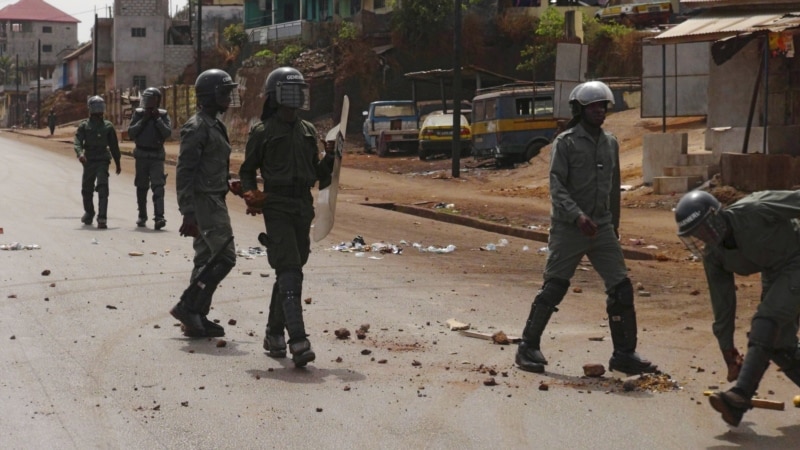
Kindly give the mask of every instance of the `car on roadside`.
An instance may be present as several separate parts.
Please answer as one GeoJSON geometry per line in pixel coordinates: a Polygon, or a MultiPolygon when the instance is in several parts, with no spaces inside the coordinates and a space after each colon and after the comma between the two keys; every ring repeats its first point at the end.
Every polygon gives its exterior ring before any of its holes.
{"type": "MultiPolygon", "coordinates": [[[[419,147],[418,151],[420,160],[426,161],[429,157],[436,155],[447,155],[452,156],[453,138],[453,128],[454,116],[452,112],[447,113],[440,111],[436,111],[427,115],[420,128],[419,137],[419,147]]],[[[459,137],[460,135],[460,155],[464,156],[471,154],[471,130],[469,122],[465,115],[461,115],[459,137]]]]}
{"type": "Polygon", "coordinates": [[[595,17],[598,21],[607,23],[614,22],[634,28],[642,28],[656,26],[662,24],[669,23],[673,14],[671,1],[667,0],[608,0],[607,4],[595,13],[595,17]]]}
{"type": "Polygon", "coordinates": [[[363,112],[364,119],[363,130],[365,152],[370,153],[377,152],[379,156],[384,157],[392,150],[398,150],[406,152],[415,152],[418,146],[419,114],[415,102],[411,100],[390,100],[386,101],[377,101],[370,103],[368,110],[363,112]]]}

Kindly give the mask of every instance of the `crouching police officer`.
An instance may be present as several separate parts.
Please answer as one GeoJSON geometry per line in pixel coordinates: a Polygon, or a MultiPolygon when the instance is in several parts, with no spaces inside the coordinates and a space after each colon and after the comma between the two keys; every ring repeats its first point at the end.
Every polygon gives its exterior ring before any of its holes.
{"type": "Polygon", "coordinates": [[[74,139],[74,150],[83,167],[82,183],[81,192],[83,201],[84,213],[80,221],[87,225],[91,225],[95,215],[95,211],[93,199],[95,190],[98,194],[97,228],[102,229],[107,228],[107,213],[109,190],[109,167],[112,157],[116,167],[115,172],[118,176],[121,172],[120,160],[121,156],[116,131],[110,121],[104,119],[105,103],[101,96],[92,96],[87,101],[90,117],[79,124],[74,139]]]}
{"type": "Polygon", "coordinates": [[[550,318],[568,291],[570,281],[581,259],[586,255],[603,280],[607,292],[606,308],[614,351],[609,361],[609,369],[631,374],[655,372],[657,367],[637,353],[637,324],[632,283],[629,278],[618,236],[620,216],[620,181],[619,146],[616,137],[602,129],[608,107],[614,103],[613,94],[608,86],[598,80],[579,84],[571,93],[569,99],[573,117],[566,129],[553,142],[550,168],[551,224],[548,246],[550,250],[544,271],[544,283],[534,299],[516,356],[516,362],[520,369],[533,372],[543,372],[547,362],[540,349],[541,336],[550,318]]]}
{"type": "Polygon", "coordinates": [[[135,143],[133,155],[135,159],[135,178],[134,183],[136,187],[138,211],[137,226],[144,227],[148,219],[147,208],[147,196],[148,190],[152,189],[152,198],[154,210],[154,228],[159,231],[167,224],[164,215],[164,202],[166,175],[164,171],[165,152],[164,143],[171,133],[171,121],[167,111],[159,108],[162,95],[157,88],[149,87],[141,95],[141,106],[135,110],[128,128],[128,133],[135,143]]]}
{"type": "Polygon", "coordinates": [[[330,185],[333,162],[333,153],[320,160],[317,144],[318,138],[316,130],[311,123],[298,118],[297,109],[308,110],[310,105],[309,88],[300,72],[291,67],[282,67],[271,72],[265,81],[264,90],[266,97],[260,122],[252,128],[246,146],[246,156],[240,168],[241,187],[250,212],[262,211],[267,232],[267,252],[269,265],[275,270],[276,278],[272,291],[264,347],[271,357],[286,357],[285,329],[289,337],[289,349],[296,367],[301,367],[314,360],[315,356],[305,330],[301,300],[304,266],[308,260],[310,251],[310,227],[314,216],[312,188],[318,181],[320,190],[330,185]],[[259,192],[256,179],[259,170],[264,182],[264,190],[259,192]]]}
{"type": "Polygon", "coordinates": [[[678,227],[678,236],[696,257],[702,259],[708,283],[714,317],[713,330],[728,369],[727,381],[736,381],[735,386],[726,392],[716,392],[710,396],[711,406],[722,415],[723,420],[733,426],[737,426],[748,409],[752,408],[751,400],[771,360],[777,364],[788,378],[800,387],[800,350],[797,336],[800,311],[800,200],[800,191],[766,191],[750,194],[724,209],[717,199],[705,191],[695,190],[684,195],[676,206],[675,217],[678,227]],[[745,356],[741,357],[734,344],[736,305],[735,275],[749,275],[761,273],[762,289],[761,300],[752,319],[745,356]]]}
{"type": "Polygon", "coordinates": [[[231,223],[225,199],[229,189],[228,180],[231,148],[226,128],[217,116],[227,110],[232,100],[232,91],[237,85],[227,73],[218,69],[210,69],[201,73],[196,80],[195,88],[199,111],[186,121],[180,132],[181,140],[176,170],[176,188],[179,209],[184,218],[179,231],[182,236],[192,236],[195,253],[193,269],[188,287],[170,313],[183,324],[184,335],[191,337],[215,337],[224,336],[224,328],[208,319],[212,297],[218,285],[235,265],[236,256],[231,223]]]}

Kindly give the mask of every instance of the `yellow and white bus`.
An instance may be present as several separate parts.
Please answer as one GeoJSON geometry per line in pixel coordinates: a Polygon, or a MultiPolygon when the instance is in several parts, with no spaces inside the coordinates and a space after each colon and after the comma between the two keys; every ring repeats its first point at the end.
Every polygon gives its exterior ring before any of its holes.
{"type": "Polygon", "coordinates": [[[558,130],[558,121],[554,116],[554,89],[552,84],[546,85],[530,83],[516,83],[478,90],[472,102],[472,132],[473,154],[477,159],[494,158],[498,166],[509,165],[528,161],[539,154],[541,148],[550,143],[558,130]]]}

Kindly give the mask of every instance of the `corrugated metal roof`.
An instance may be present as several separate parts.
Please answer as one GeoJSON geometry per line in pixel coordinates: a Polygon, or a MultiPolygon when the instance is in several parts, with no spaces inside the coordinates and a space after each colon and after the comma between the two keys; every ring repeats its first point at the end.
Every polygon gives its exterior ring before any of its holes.
{"type": "Polygon", "coordinates": [[[800,5],[800,1],[796,0],[680,0],[680,5],[692,8],[698,7],[709,8],[733,6],[748,7],[767,7],[777,5],[800,5]]]}
{"type": "Polygon", "coordinates": [[[45,22],[79,23],[80,21],[42,0],[21,0],[16,3],[8,5],[0,9],[0,20],[40,21],[45,22]]]}
{"type": "Polygon", "coordinates": [[[773,12],[765,13],[738,11],[715,12],[710,11],[689,19],[652,38],[652,43],[663,44],[668,44],[686,42],[714,41],[732,36],[760,31],[780,31],[800,27],[800,8],[796,11],[773,12]]]}

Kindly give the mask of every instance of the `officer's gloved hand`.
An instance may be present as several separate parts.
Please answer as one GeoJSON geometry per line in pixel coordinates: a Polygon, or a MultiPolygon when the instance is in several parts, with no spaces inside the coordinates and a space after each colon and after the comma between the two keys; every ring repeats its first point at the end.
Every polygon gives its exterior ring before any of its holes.
{"type": "Polygon", "coordinates": [[[237,196],[242,197],[243,197],[243,192],[242,188],[241,181],[237,179],[229,179],[228,182],[229,189],[231,193],[237,196]]]}
{"type": "Polygon", "coordinates": [[[78,159],[81,164],[85,164],[87,160],[85,156],[86,155],[82,155],[78,156],[78,159]]]}
{"type": "Polygon", "coordinates": [[[728,370],[727,375],[727,381],[732,382],[737,380],[738,376],[743,364],[743,358],[736,348],[732,348],[734,349],[724,350],[722,353],[728,370]]]}
{"type": "Polygon", "coordinates": [[[189,236],[194,238],[199,237],[200,233],[198,225],[194,214],[190,214],[183,215],[183,220],[182,224],[179,229],[180,236],[189,236]]]}
{"type": "Polygon", "coordinates": [[[576,219],[576,223],[580,230],[584,235],[588,237],[592,237],[596,234],[597,230],[597,226],[589,217],[584,214],[582,214],[576,219]]]}
{"type": "Polygon", "coordinates": [[[251,208],[261,210],[266,200],[266,195],[262,192],[256,189],[252,189],[243,193],[243,197],[248,207],[251,208]]]}
{"type": "Polygon", "coordinates": [[[121,167],[119,163],[116,163],[116,166],[115,171],[116,175],[119,175],[121,172],[121,167]]]}

